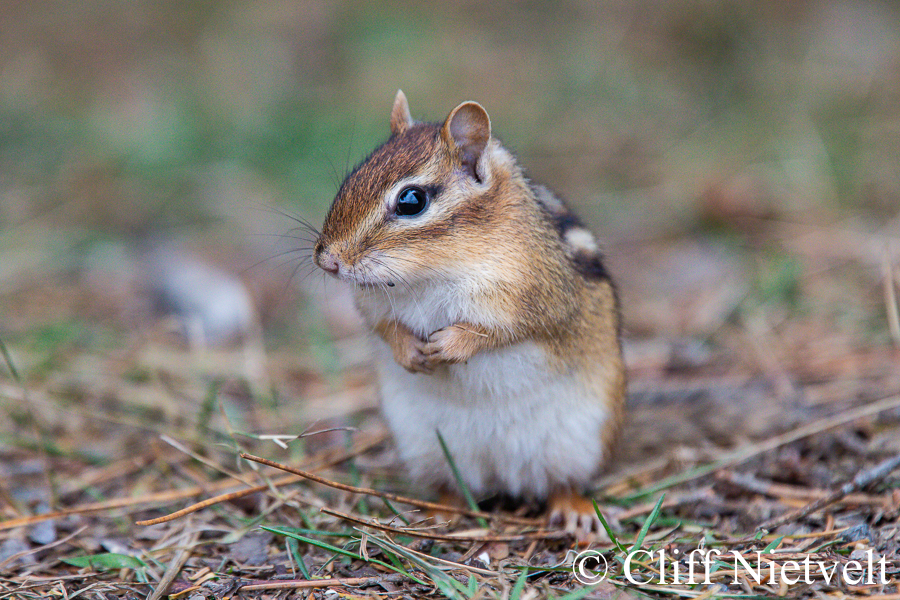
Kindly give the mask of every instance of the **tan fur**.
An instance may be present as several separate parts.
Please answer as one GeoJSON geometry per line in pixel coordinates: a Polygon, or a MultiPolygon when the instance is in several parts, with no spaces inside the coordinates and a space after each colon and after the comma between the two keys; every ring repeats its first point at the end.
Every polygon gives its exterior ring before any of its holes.
{"type": "Polygon", "coordinates": [[[406,97],[402,90],[398,90],[395,99],[391,114],[390,125],[391,132],[394,134],[401,134],[414,124],[413,123],[406,97]]]}
{"type": "MultiPolygon", "coordinates": [[[[395,361],[409,371],[428,377],[444,365],[464,363],[476,355],[528,341],[544,349],[554,372],[577,374],[595,394],[584,402],[603,401],[610,416],[600,434],[607,448],[614,447],[622,420],[625,392],[625,378],[620,346],[618,300],[592,236],[554,195],[527,179],[512,155],[491,136],[489,116],[478,103],[465,102],[452,111],[443,124],[416,123],[411,119],[405,96],[399,91],[391,115],[391,137],[371,154],[343,183],[329,212],[315,250],[317,262],[327,253],[341,263],[340,277],[366,288],[387,290],[386,286],[454,286],[455,293],[464,288],[469,320],[452,323],[434,331],[419,330],[401,315],[389,316],[363,313],[375,333],[391,347],[395,361]],[[397,218],[393,213],[394,196],[409,182],[438,190],[426,211],[414,219],[397,218]]],[[[581,509],[589,505],[572,499],[575,489],[558,489],[563,504],[581,509]]]]}

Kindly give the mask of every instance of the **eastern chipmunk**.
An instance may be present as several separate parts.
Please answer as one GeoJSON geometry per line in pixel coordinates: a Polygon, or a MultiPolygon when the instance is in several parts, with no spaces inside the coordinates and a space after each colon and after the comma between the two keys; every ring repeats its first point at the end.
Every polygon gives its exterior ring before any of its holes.
{"type": "Polygon", "coordinates": [[[313,252],[316,264],[330,274],[353,285],[358,309],[373,332],[383,411],[411,477],[453,495],[457,484],[436,436],[439,430],[466,484],[476,498],[497,494],[547,501],[551,522],[576,533],[600,531],[592,504],[582,494],[606,460],[620,430],[625,394],[625,376],[620,344],[617,296],[594,237],[556,196],[528,179],[513,155],[491,136],[490,118],[481,104],[467,101],[454,108],[442,124],[414,122],[403,92],[398,90],[390,118],[391,136],[344,180],[329,211],[313,252]]]}

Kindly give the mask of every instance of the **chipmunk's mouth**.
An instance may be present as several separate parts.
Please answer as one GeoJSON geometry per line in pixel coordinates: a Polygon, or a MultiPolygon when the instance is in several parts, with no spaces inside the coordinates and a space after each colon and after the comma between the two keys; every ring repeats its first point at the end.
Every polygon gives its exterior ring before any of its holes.
{"type": "Polygon", "coordinates": [[[359,288],[364,289],[383,289],[385,286],[390,288],[395,287],[395,283],[391,281],[386,281],[382,282],[354,282],[359,288]]]}
{"type": "Polygon", "coordinates": [[[314,260],[317,266],[336,279],[355,285],[359,289],[379,289],[384,290],[395,287],[395,282],[391,279],[379,277],[379,273],[374,272],[370,264],[357,262],[353,264],[349,264],[330,251],[324,248],[318,248],[314,255],[314,260]]]}
{"type": "Polygon", "coordinates": [[[317,248],[314,256],[314,260],[317,265],[327,273],[337,279],[351,283],[362,289],[389,288],[395,287],[395,283],[390,280],[372,280],[372,275],[364,272],[360,272],[359,266],[349,266],[334,254],[323,248],[317,248]]]}

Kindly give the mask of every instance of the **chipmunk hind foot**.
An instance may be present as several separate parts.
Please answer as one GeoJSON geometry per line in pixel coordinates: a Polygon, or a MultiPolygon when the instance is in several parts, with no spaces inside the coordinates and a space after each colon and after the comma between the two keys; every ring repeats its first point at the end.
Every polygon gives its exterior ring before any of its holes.
{"type": "MultiPolygon", "coordinates": [[[[570,489],[553,492],[547,500],[547,520],[549,528],[560,528],[575,536],[579,546],[586,546],[592,543],[607,543],[611,541],[607,532],[595,510],[593,501],[582,493],[570,489]]],[[[610,515],[603,515],[612,528],[618,528],[618,521],[610,515]]]]}

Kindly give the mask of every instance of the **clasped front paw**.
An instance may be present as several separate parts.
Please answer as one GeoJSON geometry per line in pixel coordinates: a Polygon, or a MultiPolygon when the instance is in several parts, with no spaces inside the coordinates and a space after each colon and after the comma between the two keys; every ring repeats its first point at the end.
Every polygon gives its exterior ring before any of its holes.
{"type": "Polygon", "coordinates": [[[395,361],[411,373],[420,373],[429,374],[433,373],[434,367],[425,351],[426,342],[412,336],[403,341],[405,342],[398,348],[394,348],[395,361]]]}
{"type": "Polygon", "coordinates": [[[459,325],[452,325],[433,332],[428,338],[422,349],[422,353],[425,355],[427,364],[434,368],[440,365],[454,364],[466,361],[476,353],[478,348],[472,339],[476,334],[463,326],[459,325]]]}

